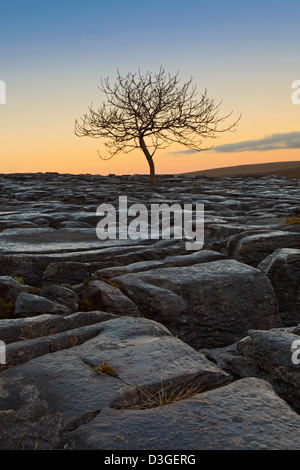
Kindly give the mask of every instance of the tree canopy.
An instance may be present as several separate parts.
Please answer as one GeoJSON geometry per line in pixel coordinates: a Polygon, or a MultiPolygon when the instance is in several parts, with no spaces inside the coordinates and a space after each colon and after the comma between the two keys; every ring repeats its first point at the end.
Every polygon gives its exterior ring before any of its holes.
{"type": "Polygon", "coordinates": [[[148,71],[145,75],[130,72],[123,78],[118,71],[116,80],[113,85],[108,78],[102,80],[99,88],[104,94],[106,99],[98,109],[94,109],[92,104],[81,119],[75,121],[75,134],[80,137],[85,136],[102,139],[107,149],[107,155],[99,154],[102,159],[107,160],[120,153],[128,153],[138,148],[142,150],[149,164],[151,183],[155,183],[155,170],[153,157],[157,150],[167,148],[171,143],[181,144],[189,149],[206,150],[213,147],[203,147],[203,140],[207,138],[214,138],[221,133],[235,130],[240,118],[227,125],[223,124],[231,116],[232,112],[223,116],[219,115],[221,102],[216,104],[214,100],[208,97],[206,88],[202,94],[198,95],[196,87],[192,85],[192,77],[181,86],[178,74],[171,76],[161,67],[157,74],[148,71]]]}

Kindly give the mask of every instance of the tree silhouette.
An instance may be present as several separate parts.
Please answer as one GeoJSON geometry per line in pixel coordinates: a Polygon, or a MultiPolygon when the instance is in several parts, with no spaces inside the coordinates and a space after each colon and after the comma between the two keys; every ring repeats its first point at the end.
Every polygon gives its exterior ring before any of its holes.
{"type": "Polygon", "coordinates": [[[111,86],[109,79],[102,80],[99,89],[106,95],[106,101],[96,110],[91,105],[80,121],[75,121],[75,134],[80,137],[85,136],[104,139],[104,143],[108,150],[108,155],[104,156],[98,152],[100,157],[105,160],[109,159],[120,153],[128,153],[138,148],[142,150],[148,162],[150,169],[150,183],[155,184],[155,168],[153,158],[156,151],[167,147],[173,143],[181,144],[190,149],[201,150],[206,150],[213,147],[202,147],[203,138],[214,138],[220,133],[235,130],[240,117],[232,123],[224,127],[219,128],[225,120],[231,116],[232,112],[222,117],[218,116],[221,103],[217,104],[207,96],[207,90],[197,98],[196,86],[192,86],[192,78],[181,86],[178,73],[173,77],[161,67],[157,74],[147,71],[145,75],[130,72],[123,78],[118,71],[116,82],[111,86]]]}

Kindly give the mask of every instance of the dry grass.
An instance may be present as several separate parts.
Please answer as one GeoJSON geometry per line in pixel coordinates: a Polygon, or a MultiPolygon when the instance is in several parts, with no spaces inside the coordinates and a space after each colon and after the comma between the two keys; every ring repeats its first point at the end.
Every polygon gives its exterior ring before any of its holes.
{"type": "Polygon", "coordinates": [[[10,360],[6,360],[6,364],[1,364],[0,367],[0,372],[1,372],[10,368],[14,367],[10,362],[10,360]]]}
{"type": "Polygon", "coordinates": [[[15,305],[14,301],[6,302],[5,301],[3,298],[0,298],[0,319],[8,319],[12,318],[15,306],[15,305]]]}
{"type": "Polygon", "coordinates": [[[76,335],[70,336],[66,333],[65,332],[66,339],[69,346],[70,347],[74,347],[76,346],[78,341],[78,337],[76,335]]]}
{"type": "Polygon", "coordinates": [[[287,226],[300,224],[300,215],[297,215],[297,216],[290,218],[286,219],[286,222],[285,220],[284,226],[287,226]]]}
{"type": "Polygon", "coordinates": [[[22,340],[29,340],[39,338],[46,336],[50,336],[54,335],[58,332],[61,327],[61,325],[59,325],[51,331],[49,333],[42,328],[45,327],[47,323],[43,325],[41,325],[41,328],[37,327],[34,328],[30,325],[24,332],[24,336],[21,336],[17,339],[22,340]]]}
{"type": "Polygon", "coordinates": [[[111,367],[108,363],[108,359],[106,359],[98,366],[92,367],[92,371],[93,369],[97,374],[102,375],[107,375],[115,377],[117,377],[117,375],[115,371],[115,368],[111,367]]]}
{"type": "Polygon", "coordinates": [[[117,288],[123,293],[126,295],[125,292],[124,288],[117,282],[112,280],[113,279],[107,278],[102,278],[101,280],[112,286],[117,288]]]}
{"type": "Polygon", "coordinates": [[[40,332],[39,328],[34,328],[31,326],[29,326],[25,332],[24,330],[24,336],[21,336],[17,339],[24,340],[29,340],[38,338],[42,336],[40,332]]]}
{"type": "Polygon", "coordinates": [[[141,387],[137,389],[140,397],[138,403],[132,406],[125,407],[131,409],[137,409],[141,410],[153,408],[177,402],[194,396],[198,394],[202,391],[202,387],[198,384],[194,385],[188,384],[181,384],[176,387],[172,389],[161,386],[161,387],[157,392],[153,393],[149,392],[146,388],[141,387]]]}

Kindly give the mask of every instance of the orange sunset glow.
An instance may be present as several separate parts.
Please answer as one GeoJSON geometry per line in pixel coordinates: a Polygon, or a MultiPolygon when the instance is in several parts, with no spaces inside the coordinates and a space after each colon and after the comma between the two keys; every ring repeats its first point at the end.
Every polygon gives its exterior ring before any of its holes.
{"type": "Polygon", "coordinates": [[[245,15],[242,7],[232,0],[225,6],[217,1],[218,18],[198,29],[195,17],[206,8],[207,18],[213,18],[213,7],[190,0],[185,6],[185,14],[181,10],[180,2],[175,2],[171,13],[166,4],[161,10],[160,18],[154,23],[155,9],[141,6],[139,14],[134,7],[135,1],[126,9],[119,1],[104,7],[92,1],[88,12],[76,1],[71,12],[66,3],[54,9],[32,3],[34,15],[20,3],[20,11],[12,16],[9,5],[4,7],[6,20],[0,30],[1,44],[6,44],[1,59],[0,77],[6,84],[6,105],[0,105],[1,172],[46,172],[108,174],[148,173],[147,161],[140,149],[103,162],[96,151],[103,153],[103,141],[74,136],[74,121],[86,112],[91,102],[99,105],[104,98],[98,88],[101,78],[109,77],[113,82],[118,68],[124,75],[129,71],[157,71],[161,64],[172,74],[178,71],[183,83],[191,76],[199,94],[207,88],[209,97],[222,102],[222,114],[233,111],[232,118],[243,115],[235,133],[228,132],[212,142],[203,142],[204,146],[215,145],[216,149],[192,154],[182,152],[187,149],[176,144],[155,154],[156,173],[177,173],[253,163],[300,160],[300,142],[290,145],[285,142],[266,150],[256,150],[255,146],[247,151],[219,152],[220,146],[264,139],[276,134],[288,134],[298,132],[300,117],[300,106],[292,102],[292,82],[300,78],[300,72],[295,59],[298,51],[295,36],[300,28],[292,28],[296,15],[290,16],[287,8],[275,1],[271,15],[267,7],[255,2],[245,15]],[[138,15],[142,13],[146,14],[149,22],[145,29],[152,27],[151,39],[139,29],[138,15]],[[100,11],[107,21],[99,29],[95,18],[100,11]],[[126,21],[120,21],[125,16],[136,29],[127,34],[126,21]],[[287,33],[283,38],[277,34],[278,25],[287,33]],[[113,10],[118,19],[114,22],[111,16],[113,6],[119,7],[113,10]],[[31,27],[25,28],[21,21],[23,17],[31,27]],[[169,23],[164,20],[171,14],[169,23]]]}

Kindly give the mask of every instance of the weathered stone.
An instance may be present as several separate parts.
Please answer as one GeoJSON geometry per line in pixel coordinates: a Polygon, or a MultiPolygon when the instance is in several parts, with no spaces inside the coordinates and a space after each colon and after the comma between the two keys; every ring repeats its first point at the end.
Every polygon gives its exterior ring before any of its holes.
{"type": "Polygon", "coordinates": [[[58,283],[61,284],[66,283],[71,284],[76,284],[81,282],[85,279],[89,277],[89,265],[85,263],[75,262],[57,262],[49,264],[43,275],[43,283],[46,285],[58,283]]]}
{"type": "Polygon", "coordinates": [[[281,317],[284,325],[289,326],[300,324],[300,250],[289,248],[285,248],[277,250],[261,262],[258,267],[260,269],[270,278],[277,298],[281,317]]]}
{"type": "Polygon", "coordinates": [[[64,221],[60,223],[60,227],[63,228],[91,228],[91,225],[85,222],[75,221],[64,221]]]}
{"type": "Polygon", "coordinates": [[[201,348],[199,351],[207,357],[212,362],[235,378],[248,377],[252,375],[245,366],[245,360],[237,351],[237,343],[232,343],[234,344],[220,348],[206,349],[208,348],[201,348]],[[243,366],[245,368],[245,374],[241,375],[240,371],[243,366]],[[235,362],[238,361],[238,366],[236,369],[233,363],[237,363],[235,362]],[[244,365],[240,368],[240,362],[244,365]]]}
{"type": "Polygon", "coordinates": [[[118,266],[97,270],[96,273],[99,277],[108,278],[117,276],[129,273],[148,271],[154,269],[165,267],[169,267],[190,266],[195,264],[204,263],[211,261],[215,261],[224,258],[224,255],[213,251],[201,250],[191,254],[182,255],[174,256],[169,256],[162,260],[148,261],[143,261],[134,263],[124,266],[118,266]]]}
{"type": "MultiPolygon", "coordinates": [[[[102,249],[95,249],[82,251],[64,252],[57,251],[48,253],[45,246],[46,253],[36,254],[22,253],[18,252],[11,254],[6,254],[0,255],[1,262],[0,265],[0,274],[22,277],[26,283],[37,286],[41,286],[43,274],[50,264],[55,264],[80,263],[86,266],[88,273],[90,269],[95,271],[101,267],[119,265],[122,263],[123,259],[127,262],[131,262],[146,258],[150,258],[155,254],[155,249],[151,250],[145,254],[144,251],[145,247],[141,245],[135,246],[126,246],[130,243],[124,239],[123,243],[125,246],[119,246],[112,247],[107,244],[104,245],[102,249]]],[[[158,257],[165,254],[162,252],[158,257]]],[[[111,241],[118,245],[116,241],[111,241]]],[[[59,282],[59,277],[58,280],[52,283],[59,282]]]]}
{"type": "Polygon", "coordinates": [[[10,367],[25,363],[35,358],[64,349],[68,349],[81,344],[99,334],[101,330],[101,324],[95,324],[86,326],[64,332],[54,334],[47,336],[30,339],[30,338],[24,340],[9,344],[6,347],[6,364],[10,367]]]}
{"type": "Polygon", "coordinates": [[[213,360],[218,366],[222,366],[227,372],[237,377],[255,377],[262,378],[269,381],[274,387],[278,394],[288,402],[298,413],[300,410],[300,398],[299,391],[300,371],[298,362],[299,356],[298,350],[300,342],[298,333],[295,328],[288,331],[284,329],[275,329],[268,331],[250,331],[248,336],[226,351],[212,351],[211,353],[202,350],[207,357],[213,360]]]}
{"type": "Polygon", "coordinates": [[[0,276],[0,298],[5,298],[10,289],[15,286],[20,285],[20,283],[15,279],[9,276],[0,276]]]}
{"type": "Polygon", "coordinates": [[[47,226],[45,227],[49,226],[49,221],[47,219],[43,218],[39,218],[34,221],[35,224],[42,227],[47,226]]]}
{"type": "Polygon", "coordinates": [[[281,325],[276,298],[269,279],[258,270],[232,260],[223,260],[186,267],[158,269],[141,273],[129,274],[113,278],[114,282],[118,283],[126,294],[138,305],[139,309],[146,317],[162,323],[181,339],[197,349],[205,347],[211,348],[224,346],[232,343],[246,335],[248,330],[252,328],[267,329],[281,325]]]}
{"type": "Polygon", "coordinates": [[[72,313],[71,309],[65,305],[59,304],[40,296],[23,292],[18,295],[16,300],[14,312],[14,316],[19,317],[31,316],[43,314],[47,313],[59,315],[67,315],[72,313]]]}
{"type": "Polygon", "coordinates": [[[32,294],[39,294],[40,292],[41,291],[37,288],[26,284],[22,284],[18,283],[10,288],[5,298],[6,302],[11,302],[11,301],[15,302],[20,293],[25,292],[32,294]]]}
{"type": "Polygon", "coordinates": [[[287,252],[299,250],[300,179],[275,176],[241,176],[218,178],[158,175],[155,189],[150,183],[148,175],[61,175],[57,173],[0,174],[0,317],[9,319],[0,321],[0,340],[5,341],[9,362],[20,365],[10,368],[0,367],[0,447],[12,449],[57,448],[90,448],[118,446],[122,449],[139,448],[170,449],[191,448],[297,448],[298,416],[256,381],[244,382],[240,377],[262,377],[271,382],[279,394],[297,411],[299,406],[297,367],[289,369],[288,344],[291,337],[299,338],[300,326],[277,328],[273,335],[254,340],[253,330],[278,326],[274,290],[278,298],[280,314],[287,326],[298,322],[297,279],[294,262],[287,252]],[[120,194],[127,194],[128,205],[142,203],[150,210],[152,204],[205,204],[205,243],[203,249],[193,253],[186,251],[185,240],[164,239],[152,240],[99,240],[96,235],[97,207],[104,202],[117,208],[120,194]],[[48,288],[49,300],[71,307],[68,315],[46,314],[10,319],[16,298],[23,292],[45,296],[48,288]],[[190,410],[190,399],[150,410],[140,410],[159,395],[167,400],[176,392],[185,395],[199,389],[196,402],[203,408],[190,410]],[[149,317],[163,321],[173,332],[197,347],[208,347],[197,352],[171,335],[169,330],[161,324],[134,315],[133,305],[149,317]],[[224,258],[236,258],[254,267],[277,249],[282,253],[258,275],[256,270],[224,258]],[[115,278],[131,275],[133,298],[115,278]],[[112,377],[92,368],[105,364],[114,368],[112,377]],[[84,296],[89,288],[95,295],[93,302],[84,304],[84,296]],[[76,307],[75,292],[79,298],[79,313],[70,314],[76,307]],[[205,393],[210,394],[204,411],[202,400],[205,393]],[[22,278],[26,285],[11,281],[13,277],[22,278]],[[101,311],[105,310],[120,311],[120,319],[112,313],[101,311]],[[93,288],[93,283],[99,279],[106,282],[93,288]],[[237,381],[232,388],[225,385],[232,379],[237,381]],[[1,283],[1,276],[10,276],[9,280],[1,283]],[[101,419],[101,430],[93,434],[101,419]],[[270,358],[263,364],[264,355],[270,358]]]}
{"type": "Polygon", "coordinates": [[[237,242],[231,256],[241,262],[257,267],[260,262],[277,249],[282,248],[289,248],[300,249],[300,234],[296,232],[292,232],[292,228],[291,231],[279,231],[249,235],[241,238],[240,239],[236,238],[237,242]]]}
{"type": "Polygon", "coordinates": [[[77,294],[73,291],[64,287],[53,285],[44,286],[42,290],[42,296],[43,296],[54,302],[62,304],[67,306],[72,312],[76,311],[78,307],[78,303],[79,299],[77,294]]]}
{"type": "MultiPolygon", "coordinates": [[[[110,351],[110,363],[113,364],[119,377],[123,382],[145,388],[153,393],[162,387],[173,388],[186,383],[190,385],[198,384],[204,389],[209,389],[230,382],[231,378],[221,370],[217,368],[202,355],[178,339],[173,337],[168,330],[161,325],[146,319],[128,317],[106,322],[102,324],[103,329],[99,337],[81,346],[81,359],[95,367],[99,361],[98,349],[110,351]],[[172,356],[172,362],[167,358],[172,356]]],[[[123,398],[121,397],[120,406],[123,406],[123,398]]]]}
{"type": "Polygon", "coordinates": [[[0,325],[0,338],[7,344],[23,340],[26,338],[29,339],[51,335],[55,333],[71,330],[116,318],[116,315],[107,312],[97,311],[92,311],[88,312],[80,312],[65,316],[59,316],[51,314],[43,314],[35,317],[19,318],[1,320],[0,325]]]}
{"type": "MultiPolygon", "coordinates": [[[[39,440],[43,443],[47,442],[46,448],[50,449],[55,442],[61,426],[61,414],[49,411],[47,402],[43,398],[39,390],[34,383],[27,383],[22,389],[18,387],[21,381],[19,377],[14,377],[10,384],[11,389],[8,391],[1,389],[0,400],[6,403],[0,412],[0,420],[1,424],[0,435],[0,448],[6,450],[34,449],[39,448],[39,440]],[[15,412],[11,400],[16,399],[19,409],[15,412]],[[25,432],[30,426],[31,434],[25,432]],[[13,387],[16,387],[17,391],[14,395],[13,387]],[[10,397],[10,391],[13,391],[10,397]],[[4,399],[8,398],[8,402],[4,399]]],[[[40,447],[45,448],[45,443],[40,447]]]]}
{"type": "Polygon", "coordinates": [[[0,324],[0,339],[5,342],[6,345],[13,342],[19,341],[25,338],[25,337],[30,338],[34,334],[36,334],[31,332],[38,332],[47,322],[51,322],[54,318],[64,318],[62,317],[58,317],[55,315],[48,314],[44,314],[36,317],[21,318],[5,319],[1,319],[0,324]]]}
{"type": "Polygon", "coordinates": [[[73,449],[110,450],[259,450],[299,450],[298,428],[300,424],[300,417],[281,399],[277,396],[270,384],[263,380],[251,378],[235,382],[219,389],[202,393],[179,402],[146,410],[117,410],[106,408],[92,420],[69,434],[67,441],[68,447],[73,449]]]}
{"type": "Polygon", "coordinates": [[[102,310],[113,313],[119,315],[142,316],[138,309],[137,305],[124,294],[118,287],[99,280],[90,281],[86,290],[82,291],[82,297],[86,296],[92,301],[96,298],[100,298],[99,300],[101,304],[102,310]]]}
{"type": "MultiPolygon", "coordinates": [[[[0,234],[0,249],[4,252],[10,253],[14,252],[29,253],[41,253],[49,251],[56,252],[78,251],[81,249],[85,250],[90,249],[95,249],[99,248],[99,240],[96,235],[95,228],[79,228],[75,229],[69,228],[55,230],[54,228],[48,227],[40,227],[32,229],[9,229],[3,230],[0,234]]],[[[44,220],[43,225],[47,222],[46,219],[38,219],[44,220]]]]}
{"type": "Polygon", "coordinates": [[[126,317],[104,322],[99,325],[101,329],[100,334],[79,346],[45,355],[31,360],[17,367],[4,370],[0,375],[0,449],[15,449],[17,444],[26,449],[48,449],[59,445],[60,441],[66,439],[70,430],[78,427],[94,418],[100,411],[108,406],[118,408],[129,405],[134,405],[140,400],[141,390],[147,390],[151,393],[156,393],[163,387],[169,394],[173,389],[200,386],[204,391],[230,382],[231,378],[202,355],[172,336],[166,328],[155,322],[141,318],[126,317]],[[101,365],[105,360],[114,370],[114,376],[97,373],[92,367],[101,365]],[[28,386],[32,387],[31,402],[34,406],[28,408],[28,401],[24,400],[23,392],[28,386]],[[46,437],[41,428],[45,422],[49,423],[46,437]],[[33,425],[28,428],[28,422],[33,425]],[[38,401],[39,396],[42,402],[38,401]]]}
{"type": "Polygon", "coordinates": [[[213,240],[227,240],[230,236],[241,233],[247,230],[248,231],[250,230],[255,231],[259,231],[266,230],[259,226],[253,226],[237,224],[236,225],[223,223],[219,224],[211,223],[205,226],[205,236],[213,240]]]}

